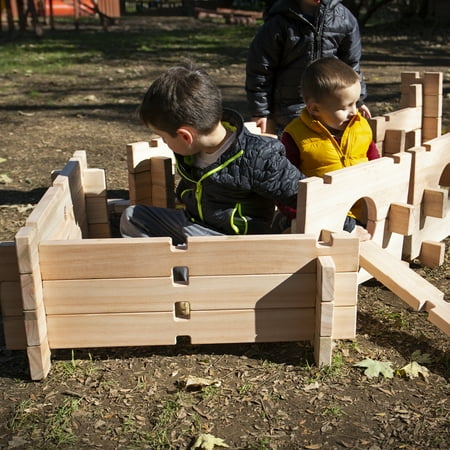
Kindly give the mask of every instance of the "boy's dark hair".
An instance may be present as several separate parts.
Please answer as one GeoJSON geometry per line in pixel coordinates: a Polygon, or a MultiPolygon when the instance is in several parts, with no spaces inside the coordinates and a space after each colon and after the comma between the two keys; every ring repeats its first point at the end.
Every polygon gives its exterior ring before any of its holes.
{"type": "Polygon", "coordinates": [[[333,94],[336,90],[349,87],[360,81],[359,75],[348,65],[339,59],[330,57],[320,59],[313,62],[306,68],[302,78],[302,84],[301,88],[303,97],[305,102],[311,99],[319,102],[333,94]]]}
{"type": "Polygon", "coordinates": [[[206,134],[212,131],[220,121],[222,116],[222,99],[220,90],[212,78],[204,71],[196,67],[193,63],[189,62],[172,67],[156,78],[149,88],[144,97],[138,111],[141,121],[147,126],[151,128],[152,126],[173,136],[180,127],[188,125],[194,128],[201,134],[206,134]]]}

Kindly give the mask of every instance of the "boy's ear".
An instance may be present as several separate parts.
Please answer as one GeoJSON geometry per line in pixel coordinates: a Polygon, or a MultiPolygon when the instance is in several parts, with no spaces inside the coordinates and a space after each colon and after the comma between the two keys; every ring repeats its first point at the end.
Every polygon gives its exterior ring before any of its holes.
{"type": "Polygon", "coordinates": [[[178,136],[182,138],[184,142],[188,145],[191,145],[194,140],[195,136],[195,131],[190,127],[183,126],[179,128],[178,128],[177,132],[176,132],[178,136]]]}
{"type": "Polygon", "coordinates": [[[306,107],[309,114],[313,117],[317,116],[320,112],[320,107],[319,103],[313,100],[311,100],[307,102],[306,107]]]}

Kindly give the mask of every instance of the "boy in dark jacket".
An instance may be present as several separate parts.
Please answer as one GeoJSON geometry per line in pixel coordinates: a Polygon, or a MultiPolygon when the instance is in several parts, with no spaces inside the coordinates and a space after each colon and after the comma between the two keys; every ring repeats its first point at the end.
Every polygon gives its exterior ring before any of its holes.
{"type": "Polygon", "coordinates": [[[351,67],[360,75],[361,87],[361,100],[360,111],[364,117],[370,118],[370,111],[362,102],[366,95],[366,88],[360,71],[361,43],[358,22],[348,9],[341,4],[342,0],[278,0],[266,13],[264,23],[258,31],[250,47],[247,60],[245,84],[250,115],[263,132],[278,134],[291,120],[297,117],[304,104],[300,91],[300,82],[304,70],[311,62],[324,57],[335,57],[343,61],[351,67]]]}
{"type": "Polygon", "coordinates": [[[183,203],[185,209],[171,209],[140,205],[131,206],[125,210],[121,218],[121,234],[125,237],[172,237],[174,246],[185,243],[187,236],[206,235],[237,235],[270,233],[275,201],[295,206],[299,179],[305,177],[286,159],[284,147],[278,140],[253,134],[246,129],[239,114],[230,110],[223,110],[220,90],[209,75],[192,65],[174,66],[158,77],[149,88],[140,106],[139,115],[144,124],[161,137],[175,153],[177,169],[181,179],[176,190],[178,199],[183,203]]]}

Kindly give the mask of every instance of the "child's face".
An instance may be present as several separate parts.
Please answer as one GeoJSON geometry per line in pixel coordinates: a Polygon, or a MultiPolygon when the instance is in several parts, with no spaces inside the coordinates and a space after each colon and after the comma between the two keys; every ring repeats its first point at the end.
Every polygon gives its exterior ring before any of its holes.
{"type": "Polygon", "coordinates": [[[337,90],[333,95],[320,102],[313,102],[308,106],[308,110],[313,118],[320,121],[321,123],[329,128],[336,130],[344,130],[353,116],[357,113],[357,108],[356,103],[360,99],[361,87],[359,81],[349,87],[337,90]]]}

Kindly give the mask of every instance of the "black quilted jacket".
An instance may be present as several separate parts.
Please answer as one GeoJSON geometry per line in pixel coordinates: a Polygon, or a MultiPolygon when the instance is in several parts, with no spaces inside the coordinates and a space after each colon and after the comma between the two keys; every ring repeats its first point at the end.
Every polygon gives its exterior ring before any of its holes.
{"type": "MultiPolygon", "coordinates": [[[[279,0],[266,13],[265,20],[252,41],[248,54],[246,72],[246,87],[249,112],[251,116],[272,118],[283,127],[299,114],[303,104],[300,93],[300,82],[305,67],[316,59],[334,56],[349,64],[356,72],[360,73],[361,43],[357,20],[345,6],[341,4],[342,0],[322,0],[314,26],[302,15],[296,0],[279,0]]],[[[366,95],[366,89],[361,75],[362,87],[362,100],[366,95]]]]}
{"type": "Polygon", "coordinates": [[[244,127],[242,118],[236,111],[224,110],[223,121],[236,128],[237,137],[228,150],[221,155],[218,161],[202,170],[191,165],[191,158],[177,155],[177,168],[181,178],[177,188],[177,195],[184,205],[191,220],[202,223],[225,234],[262,234],[271,232],[270,226],[274,212],[274,201],[295,206],[298,182],[304,176],[286,159],[284,146],[276,139],[254,135],[244,127]]]}

